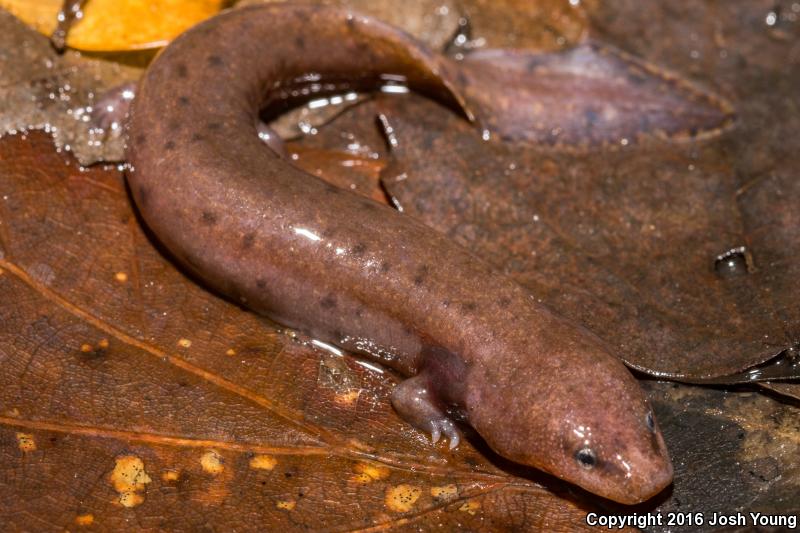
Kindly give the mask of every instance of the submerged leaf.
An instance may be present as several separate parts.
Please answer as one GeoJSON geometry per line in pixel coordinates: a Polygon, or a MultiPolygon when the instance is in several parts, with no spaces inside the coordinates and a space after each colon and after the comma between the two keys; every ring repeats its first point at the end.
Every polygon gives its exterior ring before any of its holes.
{"type": "Polygon", "coordinates": [[[0,53],[0,134],[36,128],[46,128],[52,130],[59,149],[70,149],[83,164],[88,165],[99,160],[120,161],[124,158],[124,142],[121,125],[115,129],[102,132],[91,128],[90,118],[93,107],[101,98],[103,92],[121,83],[137,80],[142,69],[111,62],[85,58],[72,50],[60,55],[55,52],[47,38],[30,29],[6,11],[0,10],[0,51],[13,50],[13,53],[0,53]]]}

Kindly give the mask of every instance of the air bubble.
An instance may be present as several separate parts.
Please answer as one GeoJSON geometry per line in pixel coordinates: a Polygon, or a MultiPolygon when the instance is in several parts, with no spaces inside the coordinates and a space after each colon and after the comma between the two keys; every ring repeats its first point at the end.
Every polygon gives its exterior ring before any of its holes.
{"type": "Polygon", "coordinates": [[[721,277],[725,278],[736,277],[745,275],[751,270],[750,265],[749,254],[744,246],[740,246],[731,249],[724,253],[717,256],[714,265],[715,272],[721,277]]]}

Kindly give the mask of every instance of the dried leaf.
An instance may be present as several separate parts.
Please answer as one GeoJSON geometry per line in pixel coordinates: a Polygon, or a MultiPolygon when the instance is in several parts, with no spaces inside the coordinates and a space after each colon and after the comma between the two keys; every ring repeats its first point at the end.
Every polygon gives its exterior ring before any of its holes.
{"type": "Polygon", "coordinates": [[[568,0],[542,0],[535,2],[524,0],[462,0],[461,6],[471,22],[473,46],[492,48],[523,48],[535,50],[556,50],[569,47],[581,41],[588,29],[588,20],[580,1],[568,0]]]}
{"type": "MultiPolygon", "coordinates": [[[[162,47],[173,38],[195,24],[215,14],[224,4],[224,0],[92,0],[83,5],[83,17],[74,23],[67,37],[67,44],[73,48],[86,51],[103,52],[147,49],[162,47]]],[[[24,0],[0,0],[0,7],[6,9],[43,34],[49,36],[54,31],[63,0],[39,0],[35,2],[24,0]]]]}

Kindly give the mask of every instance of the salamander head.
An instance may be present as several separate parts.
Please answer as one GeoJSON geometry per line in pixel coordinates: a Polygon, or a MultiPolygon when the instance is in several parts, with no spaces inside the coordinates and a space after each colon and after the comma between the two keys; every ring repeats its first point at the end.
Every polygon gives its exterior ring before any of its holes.
{"type": "Polygon", "coordinates": [[[469,421],[497,453],[511,460],[543,470],[603,497],[625,504],[634,504],[650,499],[672,483],[673,470],[664,442],[651,409],[638,383],[620,361],[592,343],[577,337],[557,345],[568,349],[567,353],[552,353],[544,358],[516,358],[514,367],[499,365],[484,369],[477,367],[468,380],[466,405],[469,421]]]}

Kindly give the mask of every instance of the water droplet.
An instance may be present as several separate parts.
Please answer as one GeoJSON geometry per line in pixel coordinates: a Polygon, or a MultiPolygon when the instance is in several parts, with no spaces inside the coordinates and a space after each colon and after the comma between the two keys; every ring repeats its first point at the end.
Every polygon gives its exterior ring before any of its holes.
{"type": "Polygon", "coordinates": [[[724,253],[717,256],[714,265],[715,272],[721,277],[726,278],[741,276],[747,274],[750,270],[750,262],[748,252],[744,246],[740,246],[731,249],[724,253]]]}
{"type": "Polygon", "coordinates": [[[771,11],[766,15],[765,20],[765,22],[767,26],[774,26],[777,22],[778,16],[776,12],[775,11],[771,11]]]}

